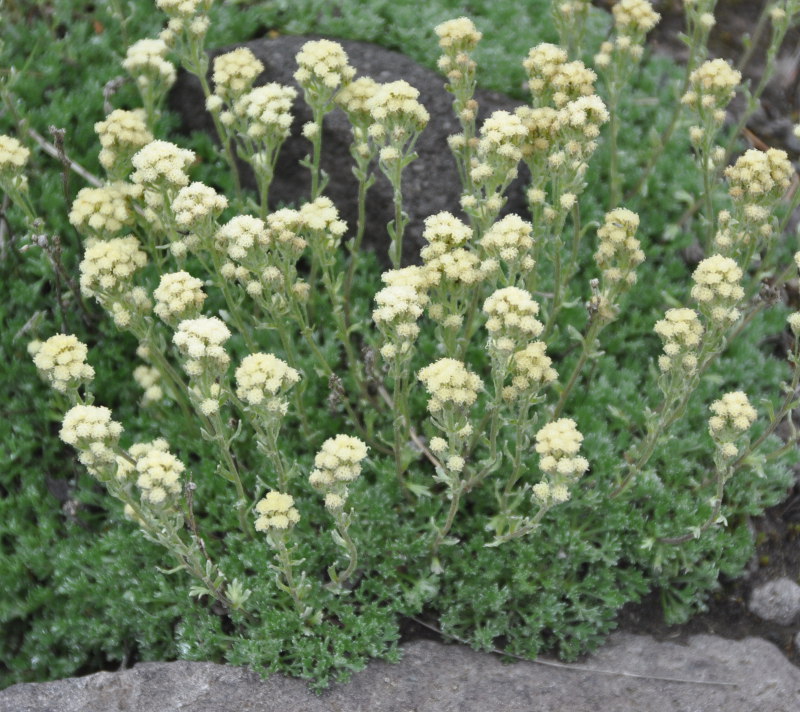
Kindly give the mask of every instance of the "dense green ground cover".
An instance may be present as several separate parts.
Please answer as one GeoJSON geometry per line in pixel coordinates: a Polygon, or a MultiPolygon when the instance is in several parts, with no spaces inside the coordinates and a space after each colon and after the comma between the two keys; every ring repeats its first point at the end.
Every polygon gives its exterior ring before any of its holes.
{"type": "MultiPolygon", "coordinates": [[[[591,481],[577,498],[544,521],[543,535],[498,549],[483,549],[482,522],[490,510],[474,500],[457,533],[469,541],[436,581],[412,565],[422,554],[417,525],[437,512],[437,503],[424,500],[414,521],[398,520],[393,507],[399,496],[392,477],[373,470],[358,488],[363,566],[374,573],[332,615],[325,636],[307,637],[282,607],[265,569],[270,555],[262,541],[240,542],[220,562],[229,576],[247,580],[260,621],[241,635],[242,619],[222,617],[187,597],[185,579],[160,573],[164,552],[142,538],[58,438],[61,409],[37,377],[25,344],[62,328],[86,341],[98,377],[94,390],[129,430],[185,443],[187,437],[167,414],[137,407],[141,393],[132,380],[134,340],[119,333],[92,303],[85,315],[65,291],[66,309],[59,309],[50,263],[40,249],[3,249],[0,309],[6,404],[0,427],[0,626],[0,684],[49,679],[118,666],[128,660],[192,659],[258,663],[269,669],[324,679],[361,667],[370,656],[395,656],[398,616],[424,612],[448,631],[484,648],[501,644],[522,656],[553,648],[568,658],[599,644],[621,605],[659,587],[669,619],[682,620],[700,607],[720,574],[738,574],[753,550],[746,517],[779,500],[789,483],[787,462],[766,466],[763,473],[744,472],[726,488],[728,523],[681,548],[643,548],[645,539],[683,529],[703,519],[696,489],[665,499],[657,477],[644,477],[628,497],[609,502],[603,483],[620,467],[618,454],[644,421],[643,402],[658,403],[655,377],[644,368],[661,346],[651,329],[666,307],[686,302],[690,271],[680,254],[693,240],[692,224],[675,227],[699,181],[686,139],[678,137],[649,182],[649,194],[629,207],[640,212],[646,258],[629,313],[604,335],[605,352],[593,366],[593,389],[575,395],[569,412],[581,425],[587,450],[593,453],[591,481]]],[[[160,19],[149,0],[106,2],[39,0],[7,5],[0,55],[3,80],[18,100],[19,123],[8,111],[0,116],[0,132],[23,136],[27,125],[46,135],[49,124],[65,128],[69,156],[99,175],[93,123],[104,116],[102,86],[121,71],[119,63],[129,42],[158,32],[160,19]]],[[[213,10],[209,47],[247,40],[271,30],[375,41],[434,67],[438,52],[432,27],[444,20],[467,12],[485,34],[476,56],[481,86],[524,97],[522,59],[533,44],[555,38],[545,1],[431,2],[427,4],[356,0],[252,3],[224,2],[213,10]]],[[[704,381],[685,419],[648,468],[665,478],[685,478],[701,488],[710,460],[706,404],[728,389],[745,389],[753,398],[772,396],[788,369],[772,356],[786,313],[778,306],[751,324],[704,381]]],[[[650,57],[623,107],[623,174],[637,164],[663,122],[679,71],[667,59],[650,57]]],[[[65,183],[57,161],[35,150],[29,173],[33,200],[49,232],[61,236],[65,271],[77,274],[79,238],[65,218],[80,183],[74,174],[65,183]]],[[[237,537],[234,518],[206,446],[200,442],[187,457],[198,486],[198,515],[223,524],[207,536],[219,552],[224,538],[237,537]]],[[[603,218],[606,155],[600,149],[582,205],[586,220],[603,218]]],[[[307,472],[313,453],[287,428],[286,444],[307,472]]],[[[327,539],[299,553],[312,562],[330,560],[335,549],[327,539]]],[[[570,364],[570,342],[564,329],[550,348],[555,361],[570,364]]],[[[593,16],[587,58],[608,26],[600,12],[593,16]]],[[[319,408],[319,440],[338,432],[324,408],[319,408]]],[[[366,309],[379,277],[374,263],[360,299],[366,309]]],[[[176,138],[211,159],[207,137],[176,138]]],[[[128,108],[137,104],[129,85],[116,94],[113,105],[128,108]]],[[[565,312],[567,321],[581,329],[586,318],[579,302],[565,312]]],[[[207,161],[193,176],[211,181],[222,165],[207,161]]],[[[21,225],[11,210],[8,227],[15,237],[21,225]]],[[[165,117],[164,136],[176,120],[165,117]]],[[[484,358],[477,344],[472,359],[484,358]]]]}

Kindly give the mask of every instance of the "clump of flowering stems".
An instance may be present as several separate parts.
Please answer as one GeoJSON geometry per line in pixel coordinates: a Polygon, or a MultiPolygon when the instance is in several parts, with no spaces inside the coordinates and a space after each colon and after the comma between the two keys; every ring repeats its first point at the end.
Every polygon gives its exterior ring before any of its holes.
{"type": "MultiPolygon", "coordinates": [[[[161,38],[200,79],[234,178],[233,150],[255,170],[258,195],[229,198],[191,178],[195,154],[152,134],[163,86],[140,81],[145,110],[115,111],[96,125],[108,178],[78,192],[68,218],[84,241],[79,288],[138,341],[136,380],[144,390],[143,406],[165,413],[176,403],[191,436],[207,439],[217,473],[232,485],[230,496],[243,537],[263,534],[274,553],[274,585],[308,626],[321,622],[320,596],[342,595],[360,581],[360,490],[393,468],[399,490],[413,508],[421,497],[438,497],[424,543],[432,572],[442,573],[471,492],[495,506],[483,525],[495,547],[533,533],[562,507],[578,507],[592,460],[591,439],[568,413],[577,389],[593,387],[585,367],[601,355],[601,335],[625,316],[645,253],[638,235],[651,229],[632,210],[620,206],[621,183],[615,150],[619,103],[658,16],[646,0],[623,0],[614,7],[614,38],[595,58],[604,78],[609,106],[595,93],[596,73],[561,47],[544,43],[532,48],[523,62],[532,99],[514,112],[496,111],[478,126],[474,96],[479,31],[466,17],[439,24],[440,62],[462,131],[449,140],[461,176],[463,219],[446,210],[426,218],[419,264],[403,267],[402,170],[416,158],[414,147],[429,118],[416,89],[402,81],[381,85],[368,77],[356,78],[342,47],[328,40],[307,43],[298,55],[297,76],[314,118],[302,131],[310,143],[311,194],[294,206],[272,210],[267,199],[278,151],[290,127],[293,90],[273,84],[255,85],[264,67],[246,48],[216,58],[210,92],[203,43],[208,24],[208,0],[157,0],[170,19],[161,38]],[[363,305],[352,304],[374,159],[393,187],[395,216],[387,228],[390,262],[372,304],[372,329],[363,305]],[[358,217],[346,262],[342,244],[349,229],[324,191],[326,179],[320,168],[323,117],[341,108],[352,127],[351,154],[359,186],[358,217]],[[306,485],[318,491],[340,556],[327,567],[328,585],[316,587],[296,555],[308,516],[299,480],[304,453],[287,453],[285,420],[296,418],[314,460],[306,485]],[[597,223],[582,224],[580,203],[592,158],[603,139],[612,143],[611,207],[597,229],[591,279],[579,273],[582,240],[597,223]],[[576,348],[559,375],[549,353],[563,353],[562,313],[584,300],[587,320],[583,334],[569,326],[576,348]],[[530,168],[529,220],[515,213],[499,217],[521,161],[530,168]],[[327,382],[335,437],[319,432],[309,384],[327,382]],[[261,461],[240,446],[248,429],[261,461]],[[362,360],[356,350],[355,332],[369,345],[362,360]]],[[[748,151],[724,170],[730,209],[707,212],[717,229],[686,290],[691,306],[672,305],[653,328],[664,348],[654,365],[663,399],[656,410],[645,406],[645,430],[633,442],[609,496],[623,496],[683,416],[703,377],[736,334],[768,303],[753,300],[752,264],[768,264],[784,224],[773,216],[793,177],[793,168],[783,151],[748,151]]],[[[88,349],[71,334],[58,334],[29,346],[38,371],[64,402],[61,439],[76,448],[81,463],[126,505],[126,515],[200,581],[193,594],[209,594],[229,608],[242,608],[250,592],[226,578],[208,556],[193,515],[186,466],[162,439],[121,448],[122,425],[93,401],[88,349]]],[[[765,431],[747,441],[756,413],[744,392],[732,390],[709,403],[716,490],[710,516],[660,542],[678,546],[721,522],[724,488],[795,406],[800,367],[800,315],[791,315],[793,378],[765,431]]],[[[716,142],[725,108],[740,79],[732,66],[703,61],[713,1],[687,3],[693,47],[683,97],[698,118],[697,148],[708,197],[722,173],[716,142]]],[[[30,152],[18,139],[0,136],[0,186],[30,222],[36,218],[24,175],[30,152]]],[[[130,54],[130,71],[167,85],[171,76],[160,44],[144,44],[130,54]]],[[[562,35],[573,44],[582,33],[586,2],[561,5],[562,35]]],[[[777,9],[791,16],[796,5],[789,1],[777,9]]]]}

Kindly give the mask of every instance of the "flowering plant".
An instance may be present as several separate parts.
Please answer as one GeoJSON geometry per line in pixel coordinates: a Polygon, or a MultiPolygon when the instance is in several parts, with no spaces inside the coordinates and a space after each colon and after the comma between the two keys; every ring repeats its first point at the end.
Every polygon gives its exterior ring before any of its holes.
{"type": "MultiPolygon", "coordinates": [[[[800,252],[787,268],[782,234],[799,197],[784,198],[794,170],[784,151],[751,149],[736,159],[716,143],[740,77],[728,64],[703,63],[709,14],[687,3],[693,45],[680,103],[701,124],[682,129],[697,154],[698,245],[706,255],[667,298],[651,292],[643,276],[676,264],[636,208],[656,161],[644,155],[632,180],[620,168],[632,161],[620,148],[626,95],[658,15],[647,0],[623,0],[614,7],[613,41],[602,44],[591,69],[574,54],[586,37],[587,2],[559,3],[555,10],[562,46],[540,43],[523,60],[531,101],[514,111],[496,111],[479,123],[475,91],[480,30],[466,17],[436,27],[459,130],[447,141],[463,184],[460,205],[426,218],[418,264],[404,265],[403,173],[430,118],[412,85],[357,77],[342,46],[329,40],[308,42],[297,56],[296,78],[314,119],[301,129],[311,151],[300,165],[311,173],[311,194],[292,208],[270,206],[269,191],[281,145],[288,138],[296,89],[273,83],[256,85],[264,65],[245,47],[216,57],[211,71],[203,48],[212,6],[208,0],[157,0],[169,20],[159,38],[135,42],[122,66],[135,78],[144,110],[112,110],[96,127],[106,179],[77,193],[68,218],[83,240],[75,299],[94,300],[135,344],[135,377],[150,425],[130,430],[112,416],[88,345],[72,334],[57,334],[28,345],[33,361],[65,413],[59,435],[106,493],[115,524],[161,548],[193,600],[181,609],[181,652],[191,657],[216,657],[325,680],[359,666],[369,655],[393,656],[398,616],[435,615],[444,631],[486,649],[504,637],[509,651],[533,656],[550,645],[568,659],[599,643],[622,604],[658,587],[671,621],[696,611],[721,573],[737,573],[745,563],[746,520],[785,494],[796,436],[790,418],[800,377],[800,314],[788,316],[790,376],[779,404],[769,392],[747,396],[748,374],[722,366],[752,329],[774,325],[775,293],[800,267],[800,252]],[[197,153],[159,137],[164,95],[176,77],[172,57],[199,78],[221,149],[205,181],[195,180],[197,153]],[[348,226],[324,191],[328,180],[320,167],[326,113],[341,109],[351,122],[353,169],[359,182],[359,223],[348,226]],[[379,171],[393,186],[394,211],[386,239],[390,267],[378,277],[360,248],[369,189],[379,171]],[[502,214],[522,162],[530,171],[525,214],[502,214]],[[635,296],[660,301],[660,316],[643,327],[635,296]],[[609,178],[604,207],[586,197],[601,168],[609,178]],[[257,192],[246,189],[235,158],[251,167],[257,192]],[[227,170],[232,188],[226,196],[214,173],[227,170]],[[783,422],[791,430],[784,444],[774,434],[783,422]],[[373,287],[366,298],[355,276],[373,287]]],[[[38,221],[25,170],[30,153],[16,137],[0,136],[0,185],[33,230],[38,221]]],[[[800,6],[789,0],[775,21],[775,38],[800,6]]]]}

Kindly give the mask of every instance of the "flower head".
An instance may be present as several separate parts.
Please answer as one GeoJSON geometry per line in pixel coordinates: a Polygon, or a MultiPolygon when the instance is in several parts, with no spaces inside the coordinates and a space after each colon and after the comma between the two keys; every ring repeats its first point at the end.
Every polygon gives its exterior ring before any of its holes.
{"type": "Polygon", "coordinates": [[[131,205],[132,199],[142,191],[138,186],[122,182],[114,182],[99,188],[86,187],[80,190],[72,204],[69,216],[70,223],[81,233],[88,236],[103,238],[111,237],[122,230],[133,225],[135,221],[135,216],[131,205]]]}
{"type": "Polygon", "coordinates": [[[750,428],[757,418],[757,412],[751,405],[745,393],[741,391],[726,393],[721,399],[714,402],[710,407],[713,414],[709,420],[709,431],[724,458],[732,458],[738,455],[738,449],[734,443],[742,434],[750,428]]]}
{"type": "Polygon", "coordinates": [[[91,474],[98,477],[105,476],[107,469],[115,467],[116,459],[115,447],[123,430],[121,424],[111,419],[111,412],[108,408],[88,405],[76,405],[65,414],[59,434],[62,441],[76,448],[79,452],[79,460],[88,469],[91,474]]]}
{"type": "Polygon", "coordinates": [[[750,149],[740,156],[734,165],[725,169],[725,175],[729,183],[729,193],[734,200],[752,201],[764,198],[780,198],[790,185],[794,170],[786,152],[778,149],[769,149],[765,151],[750,149]]]}
{"type": "Polygon", "coordinates": [[[639,225],[639,216],[635,213],[624,208],[617,208],[606,214],[604,224],[598,231],[599,245],[594,257],[597,264],[603,272],[603,278],[612,285],[620,283],[627,286],[636,283],[635,269],[645,258],[639,242],[634,236],[639,225]]]}
{"type": "Polygon", "coordinates": [[[149,143],[138,151],[132,158],[132,163],[135,170],[131,177],[132,182],[150,187],[165,185],[171,187],[180,188],[189,185],[189,178],[185,171],[194,162],[195,156],[194,152],[186,149],[182,149],[172,143],[160,140],[156,140],[149,143]]]}
{"type": "Polygon", "coordinates": [[[80,265],[80,281],[81,291],[88,296],[93,296],[130,291],[132,274],[147,263],[147,256],[140,248],[140,242],[132,236],[93,242],[87,249],[80,265]]]}
{"type": "Polygon", "coordinates": [[[664,352],[659,358],[658,363],[662,372],[671,372],[678,369],[678,373],[695,374],[698,363],[698,354],[704,329],[695,311],[687,308],[669,309],[664,318],[656,323],[654,329],[656,333],[664,342],[663,348],[664,352]]]}
{"type": "Polygon", "coordinates": [[[234,50],[215,57],[213,64],[213,70],[214,94],[225,100],[234,99],[249,90],[255,80],[264,70],[264,65],[253,53],[249,48],[241,47],[234,50]]]}
{"type": "Polygon", "coordinates": [[[144,89],[154,84],[165,90],[169,89],[174,83],[176,78],[176,71],[174,65],[165,59],[170,49],[162,39],[141,39],[129,47],[122,65],[125,70],[136,82],[140,89],[144,89]]]}
{"type": "Polygon", "coordinates": [[[348,83],[355,76],[355,70],[351,67],[346,53],[341,44],[328,40],[319,40],[306,42],[296,56],[298,68],[294,75],[297,82],[302,86],[313,102],[327,103],[339,87],[348,83]]]}
{"type": "Polygon", "coordinates": [[[165,448],[166,442],[162,441],[155,446],[149,448],[137,458],[135,468],[138,475],[136,484],[141,489],[141,499],[151,505],[155,505],[163,509],[172,508],[181,490],[180,478],[185,470],[185,465],[165,448]]]}
{"type": "Polygon", "coordinates": [[[535,448],[540,457],[540,468],[553,479],[556,484],[565,485],[575,480],[587,470],[589,466],[588,460],[578,454],[584,437],[578,430],[574,419],[562,418],[546,425],[538,431],[535,437],[536,443],[535,448]]]}
{"type": "Polygon", "coordinates": [[[232,336],[226,325],[218,317],[201,317],[194,319],[188,319],[180,322],[177,330],[173,337],[173,342],[186,360],[184,368],[189,376],[196,376],[207,371],[214,373],[224,371],[228,366],[230,358],[222,345],[232,336]]]}
{"type": "Polygon", "coordinates": [[[404,145],[425,128],[430,118],[426,109],[418,101],[419,91],[403,80],[380,84],[374,95],[367,103],[373,123],[370,127],[370,134],[380,144],[398,147],[404,145]]]}
{"type": "Polygon", "coordinates": [[[130,162],[133,155],[144,146],[153,141],[153,136],[147,127],[145,119],[146,115],[143,109],[129,111],[117,109],[106,116],[104,120],[95,123],[94,129],[98,136],[102,148],[99,155],[100,162],[104,169],[117,175],[126,176],[130,171],[130,162]]]}
{"type": "Polygon", "coordinates": [[[446,253],[468,245],[473,235],[471,228],[449,212],[444,211],[425,217],[424,224],[423,237],[428,243],[421,251],[421,256],[426,265],[446,253]]]}
{"type": "Polygon", "coordinates": [[[230,120],[238,120],[241,125],[241,131],[251,138],[261,141],[281,142],[288,137],[293,119],[291,111],[297,93],[294,88],[272,82],[255,88],[235,100],[230,120]]]}
{"type": "Polygon", "coordinates": [[[552,360],[546,353],[546,343],[539,341],[530,343],[523,349],[513,354],[510,363],[511,385],[504,388],[503,397],[507,400],[515,400],[521,398],[530,398],[537,393],[540,389],[558,378],[558,374],[552,366],[552,360]]]}
{"type": "Polygon", "coordinates": [[[274,355],[265,353],[256,353],[246,356],[236,370],[237,396],[249,405],[271,413],[285,415],[288,408],[288,401],[282,396],[301,379],[299,372],[274,355]]]}
{"type": "Polygon", "coordinates": [[[478,375],[468,370],[462,362],[451,358],[443,358],[419,370],[418,378],[424,385],[430,396],[428,403],[428,409],[432,414],[436,414],[444,408],[467,409],[473,405],[477,399],[478,393],[483,387],[483,383],[478,375]]]}
{"type": "Polygon", "coordinates": [[[428,300],[427,296],[413,287],[405,285],[398,285],[385,287],[376,293],[375,298],[376,307],[373,311],[372,316],[374,321],[383,334],[389,348],[381,351],[385,359],[390,360],[397,356],[409,353],[419,333],[419,328],[416,322],[423,313],[424,307],[428,300]]]}
{"type": "Polygon", "coordinates": [[[621,34],[638,39],[643,38],[645,34],[654,28],[661,18],[660,14],[654,11],[651,3],[647,0],[621,0],[611,7],[617,31],[621,34]]]}
{"type": "Polygon", "coordinates": [[[331,488],[335,483],[351,483],[361,474],[362,464],[368,453],[368,448],[359,438],[347,435],[341,434],[326,440],[315,457],[313,470],[310,475],[309,480],[312,486],[321,489],[331,488]]]}
{"type": "Polygon", "coordinates": [[[255,508],[258,515],[254,526],[258,532],[268,532],[272,530],[285,531],[291,528],[299,521],[300,517],[298,510],[294,506],[294,499],[291,495],[275,491],[269,491],[266,496],[257,503],[255,508]]]}
{"type": "Polygon", "coordinates": [[[690,88],[682,98],[682,102],[696,109],[712,111],[724,110],[733,98],[742,78],[741,72],[735,69],[726,61],[722,59],[715,59],[704,62],[690,74],[690,88]]]}
{"type": "Polygon", "coordinates": [[[515,214],[509,214],[496,222],[487,230],[480,241],[480,245],[490,257],[514,265],[519,265],[523,271],[530,271],[534,266],[534,261],[528,254],[533,247],[532,230],[532,225],[515,214]]]}
{"type": "Polygon", "coordinates": [[[184,271],[161,275],[159,285],[153,292],[156,302],[154,309],[155,314],[166,323],[174,326],[181,321],[199,316],[206,296],[202,289],[203,285],[201,280],[184,271]]]}
{"type": "Polygon", "coordinates": [[[337,93],[335,99],[336,104],[346,112],[351,124],[364,130],[371,122],[371,116],[368,104],[380,88],[380,84],[370,77],[361,77],[351,82],[337,93]]]}
{"type": "Polygon", "coordinates": [[[488,317],[486,327],[490,337],[490,348],[503,352],[516,351],[540,335],[544,327],[536,317],[539,312],[539,306],[528,291],[515,287],[506,287],[496,291],[484,301],[483,310],[488,317]]]}
{"type": "Polygon", "coordinates": [[[73,335],[56,334],[40,344],[33,358],[34,363],[39,371],[56,391],[65,392],[93,379],[95,374],[94,369],[85,361],[89,349],[73,335]]]}
{"type": "Polygon", "coordinates": [[[142,404],[144,406],[161,401],[164,396],[164,392],[161,386],[161,375],[157,368],[145,365],[138,365],[133,372],[133,377],[138,386],[144,391],[142,399],[142,404]]]}
{"type": "Polygon", "coordinates": [[[31,152],[15,138],[7,135],[0,135],[0,178],[10,176],[16,176],[20,175],[28,160],[31,152]]]}
{"type": "Polygon", "coordinates": [[[694,283],[691,293],[692,297],[699,303],[701,309],[714,322],[723,324],[735,322],[740,317],[740,312],[736,307],[744,296],[744,291],[739,282],[744,274],[736,261],[731,258],[718,255],[714,255],[700,262],[692,276],[694,283]]]}
{"type": "Polygon", "coordinates": [[[172,202],[171,207],[174,214],[176,224],[180,230],[198,231],[204,226],[208,225],[229,205],[225,196],[219,194],[212,188],[200,182],[194,182],[180,189],[172,202]]]}
{"type": "Polygon", "coordinates": [[[438,24],[434,30],[439,39],[439,45],[443,50],[454,53],[471,51],[475,48],[482,37],[482,33],[478,31],[472,20],[466,17],[461,17],[438,24]]]}

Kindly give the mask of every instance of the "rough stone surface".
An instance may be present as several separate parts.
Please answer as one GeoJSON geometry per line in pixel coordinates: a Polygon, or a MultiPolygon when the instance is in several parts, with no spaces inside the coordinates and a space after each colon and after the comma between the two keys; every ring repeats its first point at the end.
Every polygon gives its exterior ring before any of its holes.
{"type": "Polygon", "coordinates": [[[790,625],[800,614],[800,586],[789,578],[781,578],[769,582],[754,589],[749,604],[750,611],[764,620],[772,621],[784,625],[790,625]]]}
{"type": "Polygon", "coordinates": [[[309,691],[303,682],[276,676],[264,681],[247,669],[207,663],[142,663],[129,670],[47,683],[18,684],[0,693],[0,712],[239,712],[532,712],[596,712],[603,709],[618,712],[747,712],[754,710],[796,712],[800,707],[800,670],[789,663],[774,645],[756,637],[736,642],[707,634],[689,638],[688,643],[657,642],[650,637],[616,633],[605,647],[572,670],[532,663],[503,664],[498,658],[463,647],[419,640],[404,647],[404,661],[395,665],[375,661],[346,684],[334,686],[319,697],[309,691]]]}
{"type": "MultiPolygon", "coordinates": [[[[405,234],[404,259],[418,261],[424,217],[443,210],[458,214],[461,189],[454,159],[446,143],[447,136],[461,131],[452,109],[452,97],[444,89],[444,78],[401,54],[368,43],[339,40],[359,75],[369,75],[381,83],[404,79],[420,91],[420,99],[432,117],[415,147],[419,156],[403,173],[404,208],[411,218],[405,234]]],[[[249,47],[267,68],[255,84],[275,82],[294,86],[298,91],[293,112],[292,134],[283,146],[270,192],[270,206],[307,200],[310,189],[309,172],[297,163],[309,153],[310,143],[299,134],[303,124],[311,119],[311,113],[292,75],[296,69],[295,54],[310,37],[284,37],[261,39],[216,50],[212,56],[243,46],[249,47]]],[[[331,198],[353,230],[357,219],[357,182],[352,173],[352,159],[349,153],[351,134],[345,114],[337,108],[324,119],[322,167],[331,178],[325,193],[331,198]]],[[[214,134],[213,122],[205,109],[199,81],[183,72],[170,94],[169,107],[181,114],[184,131],[202,130],[214,134]]],[[[389,244],[385,225],[394,217],[391,187],[387,179],[378,171],[377,181],[368,194],[368,208],[365,244],[384,256],[389,244]]],[[[477,90],[476,95],[480,105],[479,122],[495,109],[513,110],[520,103],[496,92],[477,90]]],[[[521,178],[509,189],[509,201],[505,211],[526,213],[521,178]]],[[[249,169],[242,164],[245,185],[255,186],[249,169]]]]}

